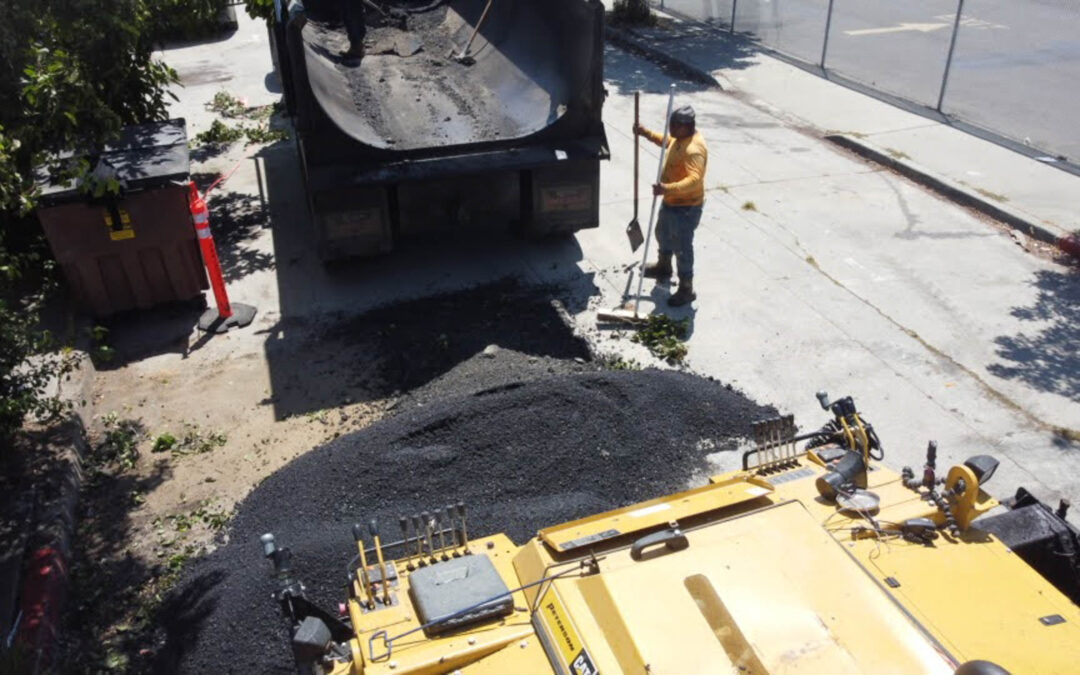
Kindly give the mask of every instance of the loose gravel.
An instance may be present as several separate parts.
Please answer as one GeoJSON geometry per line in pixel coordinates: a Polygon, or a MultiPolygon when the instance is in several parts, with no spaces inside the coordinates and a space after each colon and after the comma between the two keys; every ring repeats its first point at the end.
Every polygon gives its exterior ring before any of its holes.
{"type": "MultiPolygon", "coordinates": [[[[477,536],[503,531],[519,543],[534,535],[538,528],[685,488],[693,475],[706,469],[702,447],[731,447],[731,439],[746,435],[752,421],[775,413],[716,382],[676,371],[647,370],[635,372],[589,372],[513,382],[455,397],[409,399],[392,417],[308,453],[265,481],[239,506],[226,543],[194,566],[162,611],[161,622],[167,636],[155,672],[293,672],[285,627],[269,594],[275,588],[257,538],[266,531],[274,532],[280,544],[293,548],[296,574],[308,587],[310,596],[329,608],[345,598],[345,565],[354,552],[350,524],[379,517],[386,539],[398,538],[397,517],[461,500],[470,505],[469,534],[477,536]]],[[[473,374],[509,355],[491,349],[474,357],[473,374]]]]}
{"type": "Polygon", "coordinates": [[[334,64],[343,84],[351,92],[357,116],[381,141],[374,145],[403,149],[427,148],[514,137],[522,132],[525,122],[514,117],[481,75],[451,57],[465,46],[456,42],[447,22],[448,5],[442,5],[428,11],[409,15],[404,25],[385,25],[372,10],[367,15],[369,30],[365,40],[366,56],[358,63],[340,56],[349,44],[343,25],[336,18],[312,16],[303,29],[305,41],[334,64]]]}

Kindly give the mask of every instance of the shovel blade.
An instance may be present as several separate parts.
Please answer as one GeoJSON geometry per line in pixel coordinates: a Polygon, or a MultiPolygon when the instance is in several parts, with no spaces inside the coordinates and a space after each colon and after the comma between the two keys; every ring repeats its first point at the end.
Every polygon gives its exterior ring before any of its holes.
{"type": "Polygon", "coordinates": [[[627,225],[626,232],[631,248],[632,252],[636,252],[640,246],[644,243],[644,235],[638,221],[634,219],[627,225]]]}

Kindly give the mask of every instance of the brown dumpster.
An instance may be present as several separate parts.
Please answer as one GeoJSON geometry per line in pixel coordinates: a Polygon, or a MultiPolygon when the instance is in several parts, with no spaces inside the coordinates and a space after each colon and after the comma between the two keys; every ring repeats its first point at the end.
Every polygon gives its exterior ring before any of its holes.
{"type": "Polygon", "coordinates": [[[97,318],[124,311],[197,298],[208,286],[189,210],[187,184],[190,168],[185,122],[178,120],[127,127],[119,140],[104,149],[96,166],[121,182],[121,193],[117,196],[93,199],[74,186],[43,182],[38,215],[55,256],[80,307],[97,318]]]}

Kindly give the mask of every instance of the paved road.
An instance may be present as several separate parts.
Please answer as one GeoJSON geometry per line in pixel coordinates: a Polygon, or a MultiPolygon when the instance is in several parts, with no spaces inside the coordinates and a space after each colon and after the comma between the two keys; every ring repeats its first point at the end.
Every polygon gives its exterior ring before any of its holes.
{"type": "MultiPolygon", "coordinates": [[[[966,0],[944,110],[963,119],[1080,162],[1080,136],[1075,131],[1075,112],[1080,105],[1080,46],[1080,5],[1071,0],[966,0]]],[[[957,4],[956,0],[835,0],[827,59],[828,68],[884,91],[930,106],[937,105],[957,4]]],[[[735,23],[737,31],[753,33],[769,46],[813,63],[820,63],[829,0],[737,0],[735,23]]],[[[695,18],[730,24],[732,0],[664,0],[665,7],[695,18]]]]}

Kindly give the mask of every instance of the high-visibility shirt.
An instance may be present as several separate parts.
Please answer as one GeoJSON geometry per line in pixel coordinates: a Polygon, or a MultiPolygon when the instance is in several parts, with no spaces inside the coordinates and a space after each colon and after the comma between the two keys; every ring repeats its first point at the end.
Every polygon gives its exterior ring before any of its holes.
{"type": "MultiPolygon", "coordinates": [[[[661,183],[666,191],[662,202],[669,206],[701,206],[704,201],[704,179],[707,167],[708,153],[707,147],[700,132],[695,132],[691,137],[680,139],[668,138],[668,149],[661,177],[661,183]]],[[[643,128],[643,135],[656,145],[660,145],[663,140],[663,135],[643,128]]]]}

